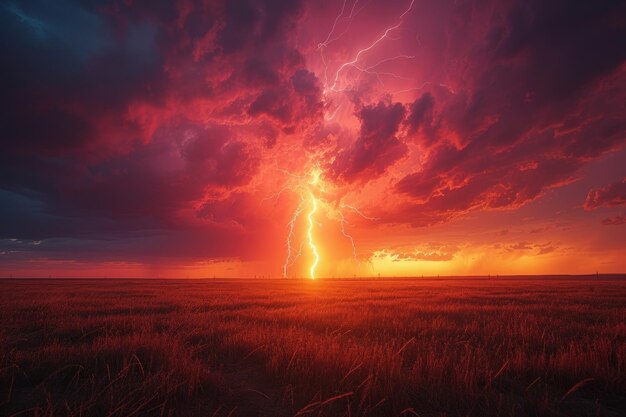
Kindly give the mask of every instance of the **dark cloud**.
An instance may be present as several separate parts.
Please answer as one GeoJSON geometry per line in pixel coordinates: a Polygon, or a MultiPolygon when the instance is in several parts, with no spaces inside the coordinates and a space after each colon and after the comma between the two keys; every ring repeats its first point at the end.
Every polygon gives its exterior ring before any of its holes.
{"type": "Polygon", "coordinates": [[[340,180],[350,182],[358,180],[363,181],[368,181],[382,175],[386,169],[407,153],[408,148],[397,136],[398,129],[405,115],[405,107],[399,103],[386,103],[381,101],[376,104],[362,107],[357,114],[361,124],[358,139],[348,148],[340,151],[332,165],[333,175],[340,180]]]}
{"type": "Polygon", "coordinates": [[[126,252],[128,256],[157,254],[159,245],[177,241],[181,252],[201,256],[238,256],[250,252],[234,243],[258,229],[249,221],[241,228],[254,199],[236,190],[248,184],[259,169],[259,145],[270,148],[287,132],[295,133],[303,125],[321,120],[320,89],[315,75],[304,68],[305,61],[288,36],[303,12],[299,1],[197,2],[74,2],[63,0],[54,3],[38,1],[0,5],[0,53],[6,58],[0,66],[2,102],[0,106],[0,196],[3,215],[16,221],[1,223],[0,238],[45,240],[30,251],[59,257],[65,250],[105,257],[126,252]],[[98,245],[86,243],[91,239],[111,239],[98,245]],[[263,140],[244,132],[259,131],[263,140]]]}
{"type": "Polygon", "coordinates": [[[434,252],[428,253],[416,252],[411,253],[398,253],[393,255],[395,261],[406,261],[404,260],[413,261],[427,261],[436,262],[449,261],[454,258],[454,254],[450,253],[442,253],[434,252]]]}
{"type": "Polygon", "coordinates": [[[251,104],[249,110],[249,114],[255,116],[262,114],[269,116],[279,122],[286,124],[290,124],[293,120],[293,110],[288,91],[282,88],[275,88],[277,89],[264,90],[251,104]]]}
{"type": "Polygon", "coordinates": [[[246,144],[235,139],[227,128],[218,125],[200,126],[188,122],[159,129],[150,143],[139,147],[128,155],[91,167],[90,174],[74,184],[66,184],[62,189],[64,200],[90,214],[116,219],[136,219],[139,223],[151,221],[158,225],[171,227],[178,211],[190,206],[203,197],[207,189],[233,188],[247,183],[257,171],[258,161],[246,144]]]}
{"type": "Polygon", "coordinates": [[[551,246],[547,246],[545,247],[541,247],[537,253],[537,255],[542,255],[551,253],[555,251],[556,249],[556,248],[551,246]]]}
{"type": "Polygon", "coordinates": [[[547,101],[571,98],[595,78],[612,70],[624,59],[626,42],[623,37],[624,26],[617,16],[624,12],[624,3],[617,1],[606,1],[594,3],[556,1],[549,4],[539,1],[523,1],[515,4],[507,15],[506,34],[494,49],[495,57],[512,58],[523,56],[526,58],[522,65],[527,78],[523,79],[525,85],[533,90],[540,99],[547,101]],[[588,59],[580,59],[583,55],[588,59]]]}
{"type": "Polygon", "coordinates": [[[538,197],[546,188],[566,183],[574,179],[574,175],[579,166],[575,161],[564,159],[539,159],[528,165],[518,165],[513,169],[494,164],[490,168],[486,163],[484,171],[462,171],[462,152],[454,151],[445,146],[428,162],[424,171],[406,176],[395,185],[397,191],[408,195],[420,203],[416,208],[422,212],[432,212],[434,217],[438,217],[442,220],[477,208],[490,209],[517,207],[538,197]]]}
{"type": "Polygon", "coordinates": [[[396,251],[382,250],[382,255],[388,255],[394,262],[405,261],[416,261],[443,262],[453,260],[456,254],[460,251],[459,247],[451,245],[447,245],[439,243],[430,243],[420,248],[413,250],[396,251]]]}
{"type": "Polygon", "coordinates": [[[528,250],[532,249],[532,247],[529,243],[525,242],[520,242],[516,244],[514,244],[509,246],[509,249],[514,250],[528,250]]]}
{"type": "Polygon", "coordinates": [[[304,98],[309,107],[315,106],[320,100],[320,93],[321,89],[317,78],[314,73],[302,68],[297,70],[291,78],[294,90],[299,95],[304,98]]]}
{"type": "MultiPolygon", "coordinates": [[[[424,164],[415,173],[408,173],[395,184],[397,192],[409,196],[414,204],[404,205],[388,216],[390,221],[407,221],[417,225],[447,220],[470,210],[516,208],[539,197],[548,189],[566,184],[576,179],[582,167],[591,159],[622,146],[626,129],[622,99],[626,86],[622,65],[626,59],[626,35],[624,23],[615,17],[624,13],[623,2],[573,4],[566,2],[517,2],[512,5],[477,11],[495,11],[488,19],[488,30],[483,29],[472,49],[463,49],[465,44],[459,38],[456,52],[467,65],[451,76],[463,82],[454,93],[435,100],[432,95],[424,94],[411,104],[406,122],[409,134],[417,137],[424,154],[424,164]]],[[[467,13],[460,8],[453,13],[467,13]]]]}
{"type": "Polygon", "coordinates": [[[295,22],[295,18],[302,12],[302,1],[280,0],[244,0],[235,2],[229,1],[225,3],[224,27],[219,34],[219,38],[223,51],[227,54],[238,52],[247,47],[263,45],[275,40],[281,41],[281,37],[285,35],[285,32],[292,28],[295,22]]]}
{"type": "Polygon", "coordinates": [[[425,145],[429,145],[437,138],[436,131],[436,126],[433,126],[434,122],[433,120],[434,116],[435,101],[433,95],[427,92],[413,102],[409,107],[409,113],[406,121],[408,128],[408,133],[411,134],[421,133],[420,137],[425,145]]]}
{"type": "Polygon", "coordinates": [[[623,181],[611,184],[602,188],[590,190],[584,203],[584,208],[587,210],[592,210],[601,207],[608,207],[622,205],[626,204],[626,177],[623,181]]]}
{"type": "Polygon", "coordinates": [[[402,259],[403,255],[405,259],[421,261],[441,262],[445,261],[449,261],[454,259],[454,252],[418,252],[420,251],[409,254],[404,254],[399,256],[399,259],[402,259]]]}
{"type": "MultiPolygon", "coordinates": [[[[624,145],[626,126],[623,101],[626,92],[624,2],[513,1],[488,4],[424,2],[422,11],[406,15],[400,36],[423,27],[409,19],[427,19],[416,72],[432,81],[416,99],[407,103],[394,102],[374,83],[346,92],[353,101],[358,131],[323,125],[324,105],[331,105],[332,95],[323,97],[319,70],[304,58],[318,52],[308,27],[301,31],[299,25],[308,12],[304,2],[287,0],[198,1],[33,1],[0,4],[0,146],[0,215],[11,220],[0,225],[0,238],[22,239],[27,243],[6,243],[8,250],[50,254],[99,252],[122,256],[135,246],[137,256],[167,253],[160,247],[170,241],[170,253],[200,256],[228,256],[240,254],[236,242],[263,229],[254,209],[258,202],[252,194],[265,152],[278,152],[286,142],[324,156],[328,178],[350,189],[385,175],[401,159],[412,167],[393,179],[390,202],[397,203],[381,220],[421,226],[446,221],[474,210],[514,209],[540,197],[546,190],[574,181],[588,162],[624,145]]],[[[623,204],[623,182],[589,192],[585,209],[623,204]]],[[[434,249],[412,254],[423,258],[449,255],[434,249]]],[[[340,54],[348,54],[350,39],[346,38],[340,54]]],[[[371,3],[375,13],[387,6],[371,3]]],[[[618,217],[602,221],[617,225],[618,217]]],[[[377,60],[374,50],[366,59],[377,60]]]]}
{"type": "Polygon", "coordinates": [[[292,134],[297,129],[303,130],[308,124],[320,122],[322,118],[321,88],[315,75],[303,68],[299,68],[294,72],[289,81],[275,87],[264,89],[251,103],[248,109],[248,114],[255,117],[265,116],[275,123],[276,128],[292,134]]]}
{"type": "Polygon", "coordinates": [[[442,178],[436,175],[430,174],[423,174],[418,172],[409,175],[403,178],[396,186],[397,190],[402,193],[407,193],[417,200],[428,200],[433,193],[437,190],[442,182],[442,178]]]}
{"type": "Polygon", "coordinates": [[[518,251],[527,252],[535,250],[534,254],[538,256],[548,254],[553,252],[557,250],[557,247],[550,242],[535,244],[527,242],[519,242],[519,243],[508,245],[504,248],[509,252],[513,252],[518,251]]]}
{"type": "Polygon", "coordinates": [[[207,218],[218,224],[232,224],[248,230],[256,228],[262,221],[259,217],[256,199],[249,193],[241,192],[237,192],[225,198],[219,199],[214,199],[206,201],[198,211],[198,214],[202,217],[207,218]]]}
{"type": "Polygon", "coordinates": [[[614,226],[626,224],[626,216],[622,215],[618,215],[613,217],[603,219],[601,222],[602,225],[607,226],[614,226]]]}
{"type": "MultiPolygon", "coordinates": [[[[91,10],[84,9],[72,2],[60,1],[53,4],[35,1],[24,5],[8,4],[0,7],[0,36],[4,39],[0,45],[0,53],[7,58],[0,67],[2,103],[0,121],[3,131],[0,136],[6,156],[18,152],[59,153],[84,147],[91,142],[100,140],[98,120],[108,117],[118,117],[132,99],[156,99],[165,77],[160,65],[161,59],[156,43],[159,29],[148,21],[131,21],[122,32],[115,32],[105,17],[91,10]]],[[[134,133],[131,125],[126,124],[130,134],[134,133]]]]}

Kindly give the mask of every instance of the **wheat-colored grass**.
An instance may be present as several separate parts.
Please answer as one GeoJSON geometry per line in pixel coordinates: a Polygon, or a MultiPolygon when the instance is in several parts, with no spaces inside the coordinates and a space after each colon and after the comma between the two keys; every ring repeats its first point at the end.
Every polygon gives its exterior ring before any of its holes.
{"type": "Polygon", "coordinates": [[[511,416],[626,415],[626,280],[543,279],[501,280],[460,279],[456,280],[318,281],[248,280],[166,281],[80,280],[0,281],[0,415],[45,416],[511,416]]]}

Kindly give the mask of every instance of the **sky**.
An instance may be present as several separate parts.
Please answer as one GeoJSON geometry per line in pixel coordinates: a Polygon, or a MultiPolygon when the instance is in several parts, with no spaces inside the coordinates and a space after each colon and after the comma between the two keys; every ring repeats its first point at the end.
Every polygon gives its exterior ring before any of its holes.
{"type": "Polygon", "coordinates": [[[3,1],[0,5],[0,142],[0,277],[315,277],[626,273],[626,5],[623,1],[459,0],[193,0],[53,1],[3,1]]]}

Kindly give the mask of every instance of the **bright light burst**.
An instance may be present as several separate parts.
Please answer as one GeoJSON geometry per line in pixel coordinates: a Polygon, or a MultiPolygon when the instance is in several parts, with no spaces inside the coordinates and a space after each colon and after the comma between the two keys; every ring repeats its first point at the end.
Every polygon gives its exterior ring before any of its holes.
{"type": "Polygon", "coordinates": [[[285,191],[289,191],[299,194],[300,202],[294,211],[288,223],[288,231],[286,241],[287,254],[283,266],[283,277],[287,278],[289,269],[302,254],[302,244],[306,242],[309,248],[312,260],[308,268],[309,279],[315,279],[317,275],[317,269],[321,261],[319,240],[316,242],[315,226],[321,224],[316,218],[321,212],[325,213],[325,218],[330,221],[339,225],[339,231],[351,244],[353,260],[357,261],[357,251],[354,238],[346,230],[347,221],[343,210],[347,209],[366,220],[374,220],[374,218],[366,216],[357,208],[351,205],[331,200],[331,185],[322,179],[322,170],[316,165],[307,175],[301,176],[285,171],[288,179],[287,184],[273,197],[277,197],[285,191]],[[294,250],[294,246],[298,240],[297,225],[301,215],[307,208],[305,236],[301,241],[297,254],[294,250]]]}

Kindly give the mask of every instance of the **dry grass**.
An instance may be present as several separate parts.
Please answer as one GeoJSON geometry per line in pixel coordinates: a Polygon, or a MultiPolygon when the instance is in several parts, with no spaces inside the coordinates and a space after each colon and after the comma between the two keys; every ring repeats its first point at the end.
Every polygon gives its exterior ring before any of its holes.
{"type": "Polygon", "coordinates": [[[505,416],[624,415],[626,408],[626,279],[597,280],[500,280],[276,281],[106,281],[100,280],[0,281],[0,415],[69,416],[505,416]]]}

